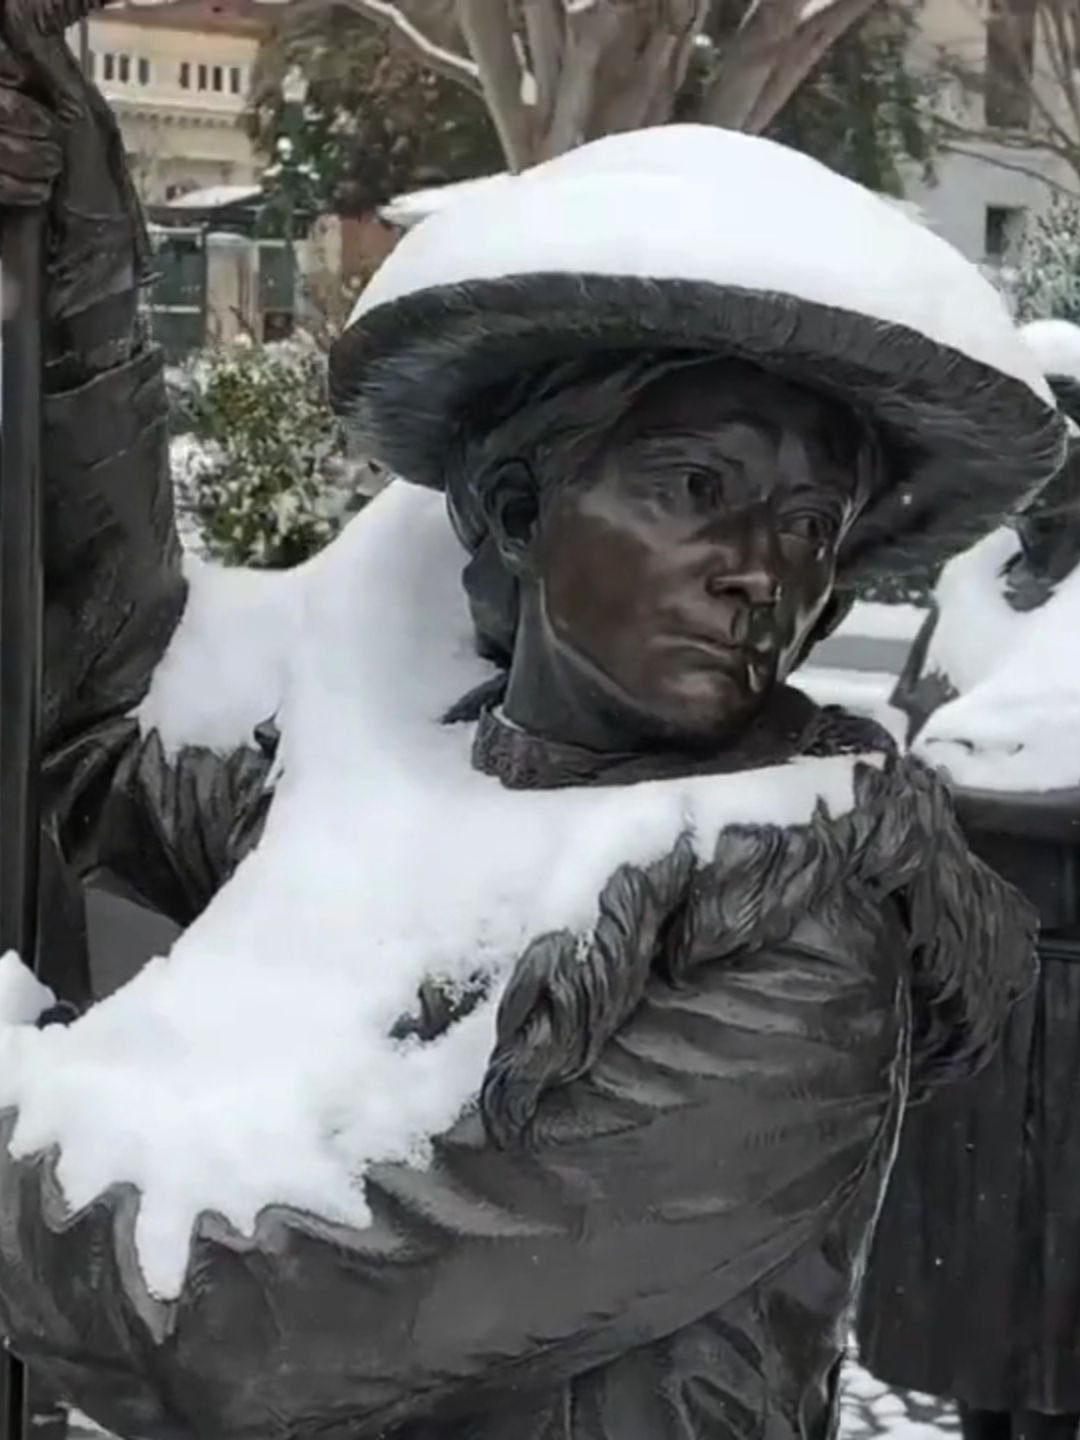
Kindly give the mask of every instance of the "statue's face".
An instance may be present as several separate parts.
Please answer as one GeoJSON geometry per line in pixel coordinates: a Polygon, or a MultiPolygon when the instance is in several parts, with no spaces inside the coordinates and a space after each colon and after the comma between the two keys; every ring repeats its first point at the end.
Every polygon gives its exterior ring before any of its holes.
{"type": "Polygon", "coordinates": [[[787,676],[830,597],[838,547],[858,507],[855,467],[836,431],[843,423],[827,404],[783,382],[751,372],[709,366],[672,373],[648,390],[606,452],[579,479],[548,490],[542,498],[530,566],[547,642],[564,677],[574,676],[634,720],[638,732],[668,741],[720,739],[752,715],[778,681],[787,676]]]}

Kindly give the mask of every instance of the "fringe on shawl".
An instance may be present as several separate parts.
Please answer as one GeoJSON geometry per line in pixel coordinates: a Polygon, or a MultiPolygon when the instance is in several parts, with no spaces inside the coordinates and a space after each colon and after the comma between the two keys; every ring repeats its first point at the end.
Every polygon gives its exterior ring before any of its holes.
{"type": "Polygon", "coordinates": [[[565,931],[539,937],[526,949],[502,1001],[495,1045],[480,1100],[489,1136],[500,1145],[521,1144],[544,1093],[587,1073],[604,1045],[631,1016],[652,976],[690,984],[696,968],[768,946],[781,949],[804,914],[827,903],[842,926],[844,904],[896,902],[898,964],[909,966],[914,1019],[912,1089],[919,1094],[975,1072],[992,1053],[1013,1004],[1034,981],[1037,916],[1024,899],[969,851],[944,782],[916,758],[891,756],[882,765],[856,764],[854,809],[835,818],[823,806],[805,826],[731,826],[720,833],[712,861],[701,865],[687,836],[664,859],[647,868],[620,867],[600,894],[598,924],[586,943],[565,931]]]}

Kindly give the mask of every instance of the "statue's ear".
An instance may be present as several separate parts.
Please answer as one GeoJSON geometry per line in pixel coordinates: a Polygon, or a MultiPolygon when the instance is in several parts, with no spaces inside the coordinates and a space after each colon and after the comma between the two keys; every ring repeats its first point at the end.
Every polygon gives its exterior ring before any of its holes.
{"type": "Polygon", "coordinates": [[[500,463],[497,472],[486,479],[483,504],[490,535],[507,570],[516,577],[527,573],[530,567],[531,552],[539,522],[539,488],[531,468],[522,460],[514,459],[500,463]]]}

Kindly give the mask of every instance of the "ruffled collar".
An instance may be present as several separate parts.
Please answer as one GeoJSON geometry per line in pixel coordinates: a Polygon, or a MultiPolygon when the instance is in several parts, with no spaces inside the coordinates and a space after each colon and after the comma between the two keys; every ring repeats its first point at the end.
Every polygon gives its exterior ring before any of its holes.
{"type": "MultiPolygon", "coordinates": [[[[471,753],[474,769],[499,779],[509,789],[555,789],[576,786],[608,786],[720,773],[735,768],[725,753],[672,751],[659,754],[604,754],[582,747],[539,737],[513,724],[495,707],[480,712],[471,753]]],[[[802,692],[786,686],[780,688],[770,712],[758,721],[755,732],[754,768],[779,765],[799,756],[831,755],[893,749],[891,737],[877,724],[833,707],[819,708],[802,692]]]]}

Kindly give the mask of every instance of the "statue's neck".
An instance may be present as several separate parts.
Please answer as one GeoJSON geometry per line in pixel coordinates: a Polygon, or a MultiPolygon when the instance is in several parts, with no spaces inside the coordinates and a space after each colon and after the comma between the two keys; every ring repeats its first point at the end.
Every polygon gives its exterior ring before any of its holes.
{"type": "Polygon", "coordinates": [[[778,686],[761,707],[736,730],[704,743],[660,734],[648,716],[638,716],[600,676],[591,677],[584,666],[567,658],[550,642],[539,610],[523,603],[506,689],[500,706],[481,723],[474,763],[489,773],[497,773],[507,785],[547,787],[620,783],[701,773],[737,772],[781,763],[799,753],[804,734],[817,710],[802,692],[778,686]]]}
{"type": "Polygon", "coordinates": [[[489,710],[480,715],[472,755],[474,767],[501,780],[508,788],[541,789],[625,784],[703,774],[732,773],[782,764],[800,754],[812,753],[812,737],[817,734],[821,712],[804,693],[782,685],[775,690],[768,705],[735,743],[711,750],[668,749],[595,749],[570,740],[535,733],[510,719],[504,710],[489,710]]]}

